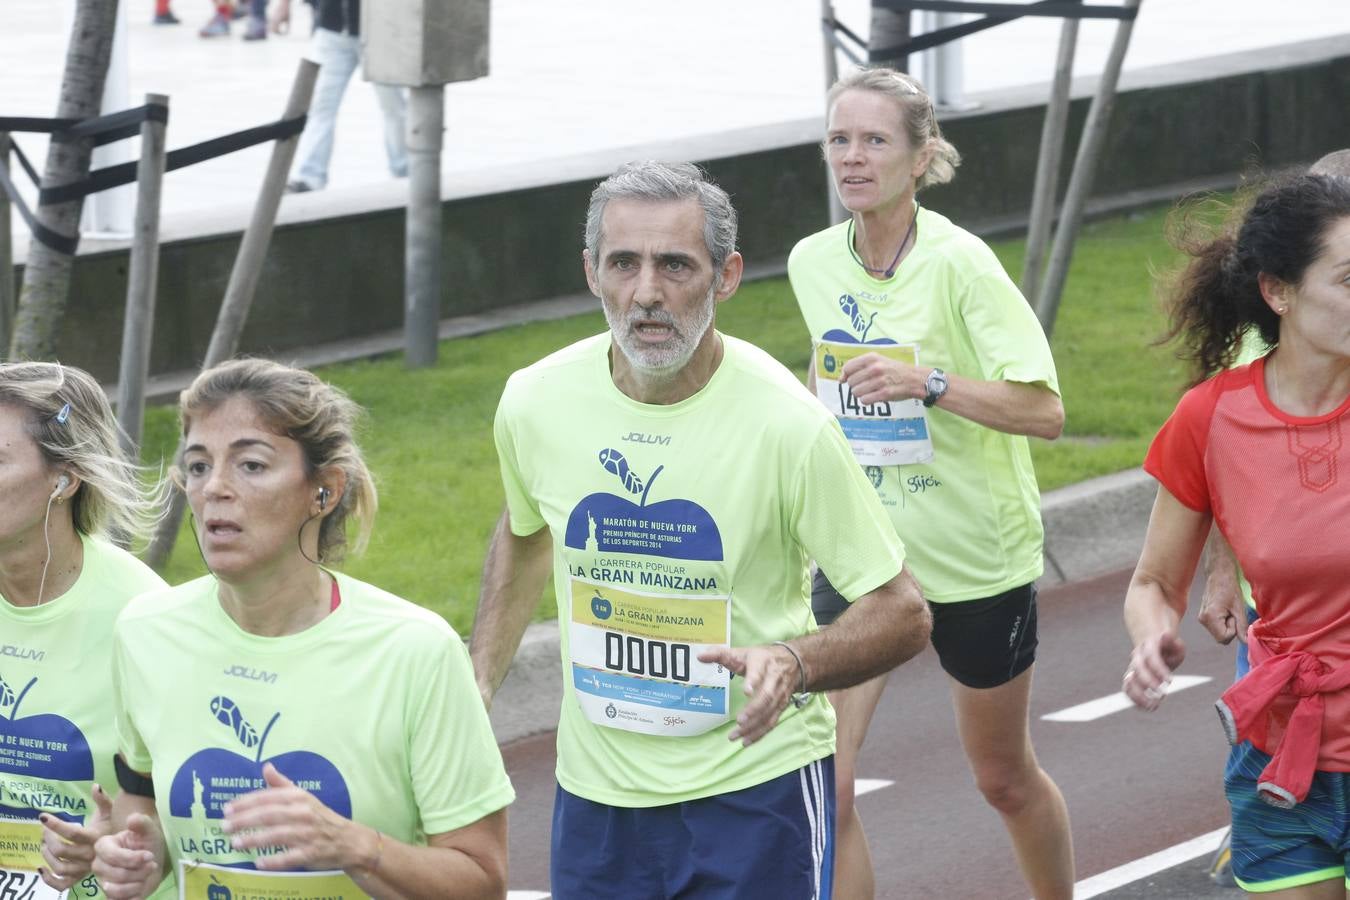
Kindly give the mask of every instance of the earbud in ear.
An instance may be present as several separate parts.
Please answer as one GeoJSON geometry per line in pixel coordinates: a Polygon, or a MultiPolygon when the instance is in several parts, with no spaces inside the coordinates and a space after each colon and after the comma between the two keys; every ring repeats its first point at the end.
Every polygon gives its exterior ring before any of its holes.
{"type": "Polygon", "coordinates": [[[321,511],[327,507],[329,499],[331,495],[328,488],[324,487],[318,493],[318,500],[321,511]]]}
{"type": "Polygon", "coordinates": [[[52,497],[56,497],[69,487],[71,483],[71,480],[69,476],[64,474],[59,477],[55,487],[52,493],[52,497]]]}

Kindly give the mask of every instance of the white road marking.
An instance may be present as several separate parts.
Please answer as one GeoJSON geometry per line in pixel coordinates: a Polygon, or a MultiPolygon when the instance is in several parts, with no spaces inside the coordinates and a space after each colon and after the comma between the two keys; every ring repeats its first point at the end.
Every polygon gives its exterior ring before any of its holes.
{"type": "Polygon", "coordinates": [[[1224,827],[1079,882],[1075,885],[1074,900],[1087,900],[1178,865],[1216,851],[1228,829],[1224,827]]]}
{"type": "MultiPolygon", "coordinates": [[[[1122,691],[1042,716],[1042,720],[1062,722],[1087,722],[1134,707],[1132,702],[1122,691]]],[[[1212,681],[1211,676],[1175,675],[1165,691],[1169,694],[1212,681]]]]}
{"type": "Polygon", "coordinates": [[[507,892],[507,900],[547,900],[551,896],[549,892],[522,890],[512,890],[507,892]]]}
{"type": "Polygon", "coordinates": [[[859,796],[888,787],[894,784],[893,780],[855,778],[854,787],[854,793],[855,797],[859,796]]]}

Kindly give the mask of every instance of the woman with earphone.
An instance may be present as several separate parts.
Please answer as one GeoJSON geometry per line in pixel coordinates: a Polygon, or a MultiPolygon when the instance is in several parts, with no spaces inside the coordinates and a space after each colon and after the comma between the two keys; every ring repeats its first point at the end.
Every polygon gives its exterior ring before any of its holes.
{"type": "Polygon", "coordinates": [[[54,363],[0,363],[0,650],[0,847],[0,880],[9,896],[49,898],[69,889],[74,897],[103,896],[90,872],[94,841],[108,831],[109,796],[114,790],[113,757],[115,742],[109,671],[113,620],[134,594],[165,586],[151,570],[109,540],[127,542],[146,533],[161,509],[154,495],[140,489],[137,471],[121,454],[115,420],[100,386],[84,371],[54,363]]]}
{"type": "Polygon", "coordinates": [[[202,373],[180,398],[183,450],[173,478],[186,493],[208,576],[140,598],[117,623],[113,643],[113,674],[122,792],[113,808],[116,832],[98,841],[95,869],[112,900],[142,897],[171,870],[184,896],[294,896],[503,897],[506,883],[506,806],[514,799],[461,638],[437,615],[329,568],[345,547],[352,524],[358,549],[369,533],[376,506],[376,489],[352,434],[358,409],[344,394],[305,371],[253,358],[225,363],[202,373]]]}

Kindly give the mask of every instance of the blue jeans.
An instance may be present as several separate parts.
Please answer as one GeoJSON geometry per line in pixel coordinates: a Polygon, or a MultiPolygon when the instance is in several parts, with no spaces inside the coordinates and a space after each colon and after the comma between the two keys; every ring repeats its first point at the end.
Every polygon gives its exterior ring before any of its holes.
{"type": "MultiPolygon", "coordinates": [[[[333,148],[336,120],[341,100],[353,73],[360,63],[360,38],[352,35],[319,28],[314,31],[309,57],[320,64],[307,121],[296,154],[301,163],[295,178],[315,190],[325,187],[333,148]]],[[[405,127],[406,117],[404,91],[398,86],[373,83],[383,116],[384,140],[390,173],[395,177],[406,177],[408,170],[405,127]]]]}

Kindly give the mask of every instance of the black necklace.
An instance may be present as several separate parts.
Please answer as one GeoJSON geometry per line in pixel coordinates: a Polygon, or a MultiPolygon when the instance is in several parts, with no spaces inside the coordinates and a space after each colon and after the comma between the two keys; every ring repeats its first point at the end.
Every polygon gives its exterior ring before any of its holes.
{"type": "Polygon", "coordinates": [[[906,233],[889,266],[882,268],[873,268],[866,265],[861,258],[856,249],[854,240],[856,233],[854,220],[850,220],[847,231],[847,242],[850,253],[855,261],[870,274],[880,274],[886,279],[893,277],[898,268],[900,258],[911,237],[915,234],[917,223],[918,204],[916,202],[913,219],[906,233]]]}

